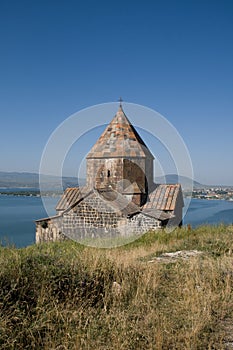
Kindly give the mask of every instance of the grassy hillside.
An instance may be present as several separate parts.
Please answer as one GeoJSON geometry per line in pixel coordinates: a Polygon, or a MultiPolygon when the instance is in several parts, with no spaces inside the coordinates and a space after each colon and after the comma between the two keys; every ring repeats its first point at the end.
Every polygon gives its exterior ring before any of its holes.
{"type": "Polygon", "coordinates": [[[0,349],[7,349],[114,349],[219,349],[230,348],[233,314],[233,226],[220,226],[218,227],[201,227],[195,230],[178,229],[171,234],[164,232],[148,233],[135,242],[121,248],[109,249],[97,249],[85,247],[73,242],[43,244],[22,249],[0,248],[0,349]],[[187,259],[156,259],[166,252],[195,250],[202,252],[187,259]]]}

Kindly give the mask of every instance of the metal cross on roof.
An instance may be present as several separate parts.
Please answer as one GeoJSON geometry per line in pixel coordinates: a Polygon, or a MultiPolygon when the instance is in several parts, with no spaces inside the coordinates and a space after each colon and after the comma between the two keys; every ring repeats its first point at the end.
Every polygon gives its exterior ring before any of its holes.
{"type": "Polygon", "coordinates": [[[120,107],[122,107],[122,104],[123,100],[121,96],[118,101],[120,102],[120,107]]]}

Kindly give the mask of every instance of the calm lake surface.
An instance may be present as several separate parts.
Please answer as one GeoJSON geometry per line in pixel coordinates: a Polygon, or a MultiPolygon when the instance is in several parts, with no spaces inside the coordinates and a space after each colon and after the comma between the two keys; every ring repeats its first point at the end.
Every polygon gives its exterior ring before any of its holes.
{"type": "MultiPolygon", "coordinates": [[[[49,216],[48,215],[40,197],[33,197],[4,195],[0,195],[0,241],[3,244],[13,244],[17,247],[23,247],[35,243],[35,220],[49,216]]],[[[229,224],[233,223],[233,202],[230,202],[222,200],[206,200],[192,199],[188,210],[184,219],[184,224],[190,224],[194,227],[204,224],[210,224],[214,225],[222,223],[229,224]]],[[[48,197],[46,200],[46,208],[49,209],[49,215],[55,215],[55,207],[60,197],[48,197]]]]}

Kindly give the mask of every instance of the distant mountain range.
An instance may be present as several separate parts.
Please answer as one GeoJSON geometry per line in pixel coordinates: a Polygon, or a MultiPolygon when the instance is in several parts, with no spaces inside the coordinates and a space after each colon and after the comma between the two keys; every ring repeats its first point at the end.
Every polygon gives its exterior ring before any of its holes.
{"type": "Polygon", "coordinates": [[[204,185],[200,183],[185,176],[179,176],[176,174],[169,174],[162,177],[156,177],[155,179],[155,183],[163,183],[172,184],[181,183],[183,189],[190,189],[192,186],[192,184],[194,188],[202,188],[211,187],[207,185],[204,185]]]}
{"type": "MultiPolygon", "coordinates": [[[[0,187],[13,188],[21,188],[19,187],[28,188],[39,188],[39,174],[35,173],[21,172],[0,172],[0,187]]],[[[50,189],[56,189],[60,187],[60,177],[56,176],[46,175],[42,175],[40,180],[44,187],[50,189]]],[[[63,188],[72,187],[78,186],[77,178],[73,177],[63,177],[62,180],[63,188]]]]}
{"type": "MultiPolygon", "coordinates": [[[[35,173],[23,172],[4,172],[0,171],[0,188],[6,187],[7,188],[21,188],[19,187],[28,188],[39,188],[39,174],[35,173]]],[[[155,180],[156,183],[171,183],[169,184],[181,183],[184,190],[191,188],[192,182],[190,178],[183,176],[179,176],[175,174],[170,174],[163,177],[156,177],[155,180]]],[[[41,175],[41,181],[44,187],[48,189],[56,189],[60,188],[60,177],[56,176],[46,175],[41,175]]],[[[81,186],[85,185],[85,179],[79,179],[79,185],[77,177],[63,177],[62,180],[63,188],[81,186]]],[[[194,188],[204,188],[209,186],[201,184],[197,181],[193,181],[194,188]]]]}

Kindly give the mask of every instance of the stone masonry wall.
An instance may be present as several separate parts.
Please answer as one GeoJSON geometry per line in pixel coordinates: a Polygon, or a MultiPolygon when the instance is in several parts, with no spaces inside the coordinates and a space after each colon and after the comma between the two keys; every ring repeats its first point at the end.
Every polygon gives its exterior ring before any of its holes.
{"type": "Polygon", "coordinates": [[[50,218],[39,221],[36,222],[36,243],[46,242],[53,241],[58,241],[66,239],[66,238],[62,233],[61,229],[62,217],[58,217],[56,218],[50,218]]]}
{"type": "Polygon", "coordinates": [[[105,237],[111,238],[119,236],[123,236],[140,235],[150,230],[155,230],[161,228],[161,222],[153,218],[147,216],[141,213],[135,215],[131,217],[124,216],[120,211],[116,211],[105,201],[97,195],[90,195],[71,210],[58,217],[48,219],[37,222],[36,239],[37,243],[42,242],[62,240],[69,238],[76,240],[80,240],[88,238],[105,237]]]}
{"type": "Polygon", "coordinates": [[[156,230],[160,228],[161,228],[161,223],[160,221],[153,218],[147,216],[141,213],[138,214],[133,216],[134,217],[129,218],[123,223],[119,222],[118,227],[118,229],[123,236],[132,235],[136,234],[137,235],[141,235],[149,231],[150,230],[156,230]]]}
{"type": "Polygon", "coordinates": [[[121,212],[117,212],[112,208],[106,202],[96,195],[93,195],[88,197],[71,210],[63,215],[62,226],[62,232],[69,237],[81,239],[86,238],[90,238],[102,236],[113,236],[120,233],[116,231],[118,222],[123,216],[121,212]]]}
{"type": "Polygon", "coordinates": [[[87,159],[87,186],[90,188],[101,188],[105,187],[110,183],[114,189],[118,189],[118,183],[122,183],[122,180],[126,180],[126,187],[135,182],[136,182],[143,191],[146,191],[147,187],[147,182],[146,177],[149,176],[148,172],[152,170],[147,166],[146,168],[146,160],[143,158],[125,158],[127,159],[119,158],[102,158],[96,159],[87,159]]]}
{"type": "Polygon", "coordinates": [[[161,227],[161,222],[153,218],[147,216],[141,213],[133,216],[134,217],[125,217],[120,211],[116,211],[105,201],[96,195],[91,195],[71,210],[63,215],[61,231],[70,238],[77,239],[81,239],[99,237],[108,237],[125,236],[137,234],[140,235],[148,231],[157,229],[161,227]]]}
{"type": "Polygon", "coordinates": [[[124,159],[123,164],[123,178],[126,179],[132,184],[135,182],[138,184],[139,188],[141,188],[143,192],[145,192],[147,187],[146,173],[145,164],[145,159],[143,158],[132,158],[130,159],[124,159]]]}
{"type": "Polygon", "coordinates": [[[109,184],[113,185],[113,188],[115,188],[117,183],[123,178],[123,162],[122,158],[115,158],[109,159],[102,158],[98,159],[87,159],[87,186],[90,188],[101,188],[105,187],[109,184]]]}
{"type": "Polygon", "coordinates": [[[133,198],[133,202],[139,206],[144,204],[147,198],[148,187],[151,180],[151,173],[150,164],[148,165],[146,160],[140,157],[136,158],[111,158],[87,159],[87,187],[100,189],[104,188],[108,188],[108,186],[122,193],[130,184],[137,183],[142,192],[141,194],[137,193],[133,198]]]}

